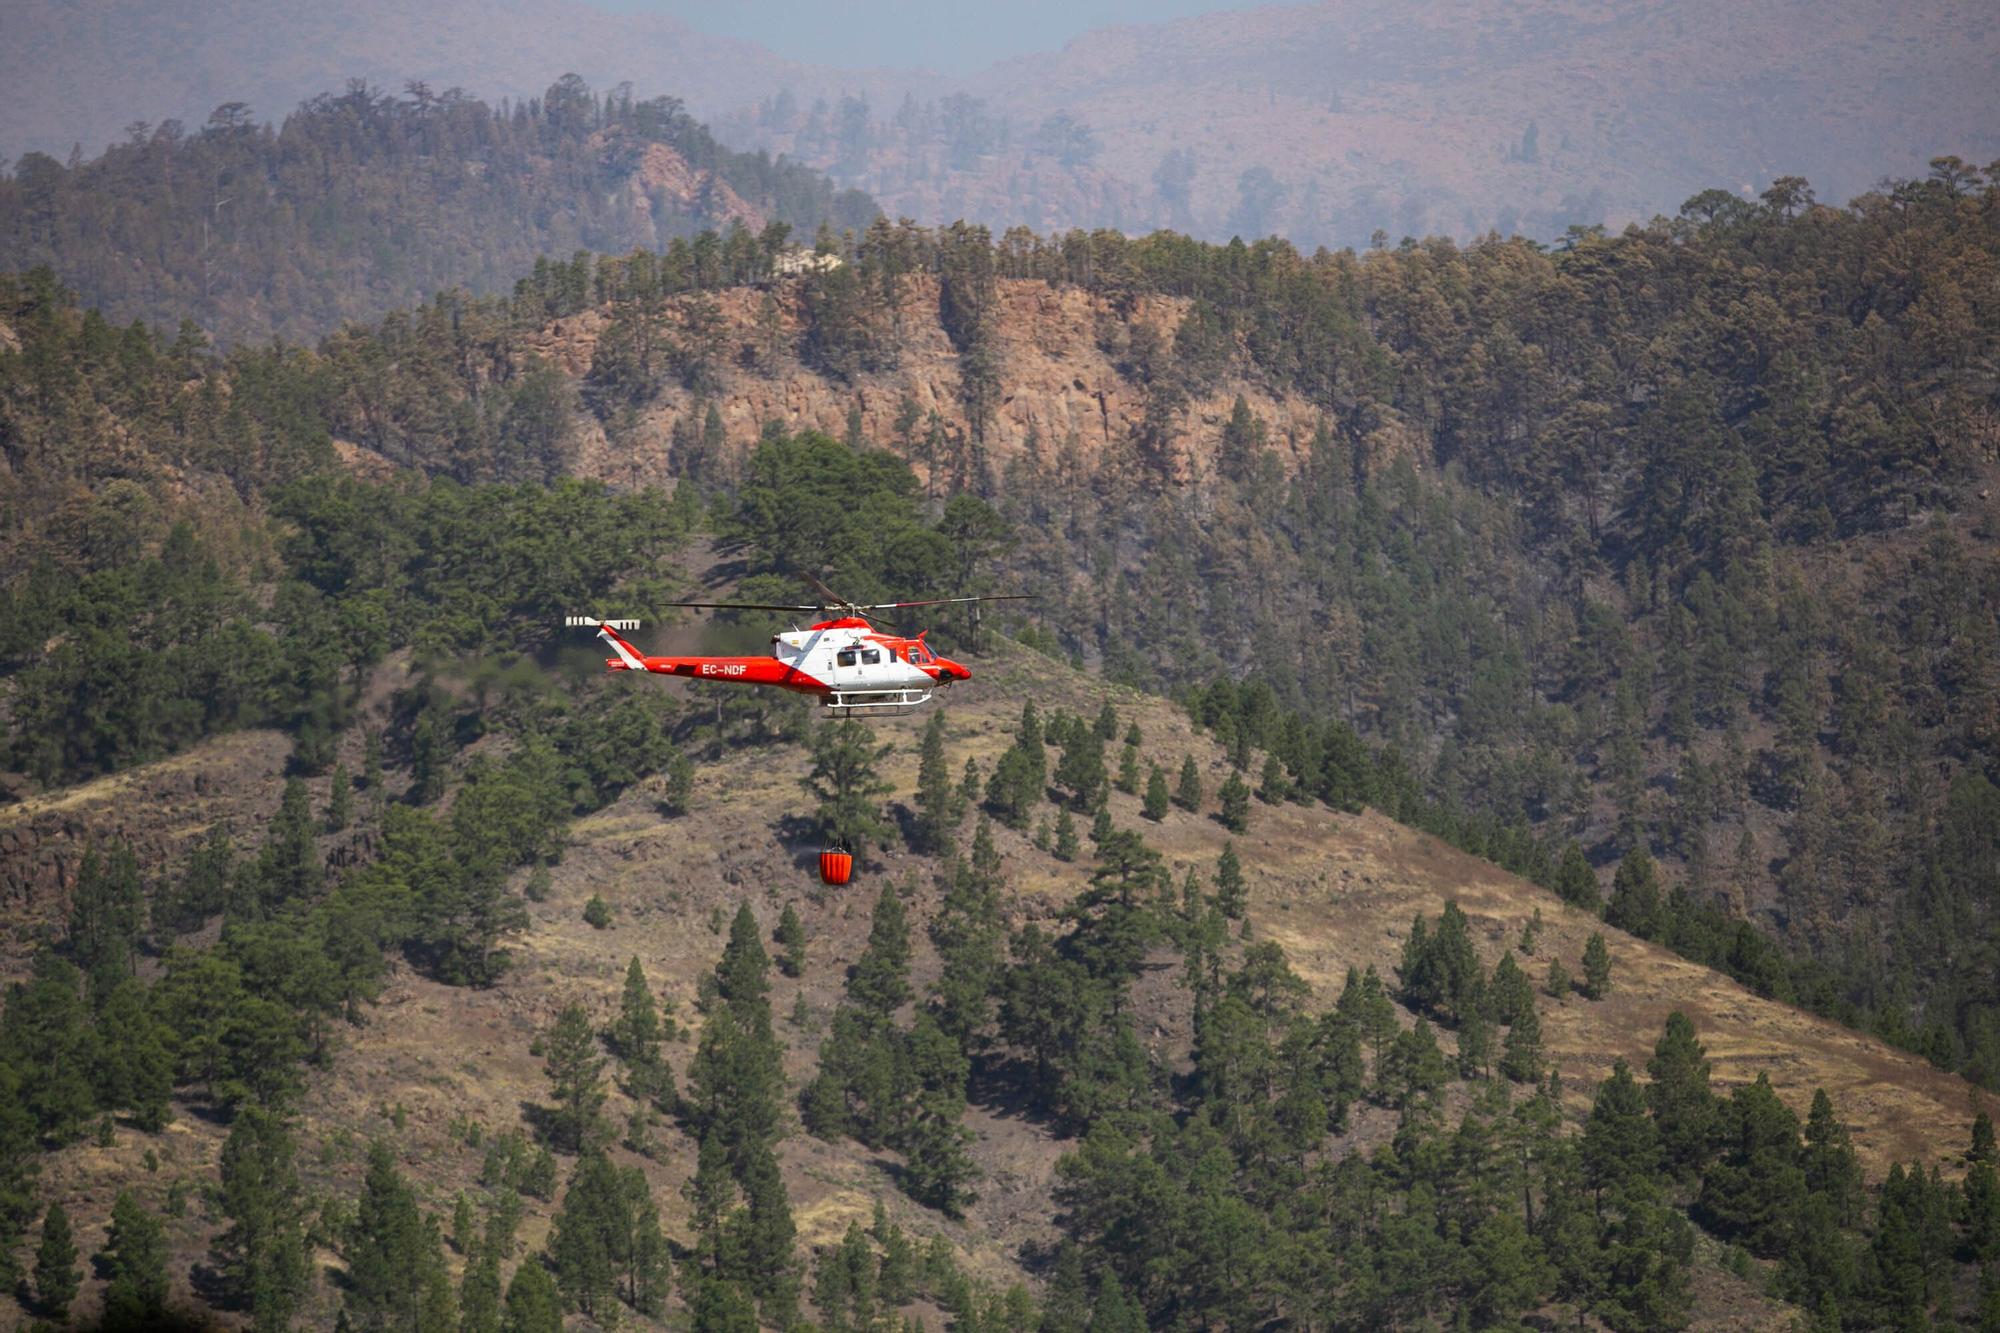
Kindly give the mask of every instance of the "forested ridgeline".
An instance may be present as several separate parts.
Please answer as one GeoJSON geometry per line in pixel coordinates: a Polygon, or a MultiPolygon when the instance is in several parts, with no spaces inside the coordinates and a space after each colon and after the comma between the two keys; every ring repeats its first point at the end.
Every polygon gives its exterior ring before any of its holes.
{"type": "Polygon", "coordinates": [[[783,227],[809,238],[819,226],[862,227],[877,213],[870,199],[802,166],[723,148],[669,96],[635,101],[627,84],[599,96],[571,74],[536,99],[490,106],[458,88],[437,91],[412,83],[398,96],[357,84],[304,103],[271,129],[240,102],[218,107],[205,126],[132,124],[126,140],[88,162],[28,153],[0,178],[0,268],[47,264],[115,322],[138,318],[170,328],[187,319],[230,344],[276,337],[308,343],[347,319],[373,319],[448,288],[503,291],[541,255],[656,247],[707,229],[783,227]]]}

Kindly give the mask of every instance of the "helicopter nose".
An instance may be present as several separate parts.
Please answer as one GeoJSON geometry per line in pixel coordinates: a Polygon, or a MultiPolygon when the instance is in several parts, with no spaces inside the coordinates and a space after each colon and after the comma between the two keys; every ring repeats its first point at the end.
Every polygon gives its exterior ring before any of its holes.
{"type": "Polygon", "coordinates": [[[939,658],[938,663],[941,677],[947,681],[958,681],[970,679],[972,674],[968,668],[948,659],[939,658]]]}

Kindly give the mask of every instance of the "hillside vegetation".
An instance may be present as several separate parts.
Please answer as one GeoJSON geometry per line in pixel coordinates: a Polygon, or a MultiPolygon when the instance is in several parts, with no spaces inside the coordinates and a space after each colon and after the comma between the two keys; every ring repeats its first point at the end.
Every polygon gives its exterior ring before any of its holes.
{"type": "MultiPolygon", "coordinates": [[[[894,1317],[978,1330],[1175,1324],[1386,1326],[1465,1308],[1478,1323],[1587,1311],[1617,1329],[1675,1327],[1795,1303],[1866,1326],[1911,1312],[1970,1307],[1998,1193],[1960,1084],[1866,1039],[1783,1009],[1380,815],[1288,800],[1170,703],[1099,682],[1029,649],[996,643],[934,720],[812,724],[796,702],[599,675],[592,651],[508,662],[572,574],[534,562],[533,489],[432,483],[411,496],[335,478],[288,498],[287,600],[321,596],[333,621],[379,605],[393,657],[329,688],[342,718],[330,746],[296,726],[287,781],[271,775],[278,737],[203,743],[173,764],[249,827],[132,799],[184,780],[144,768],[0,813],[0,837],[87,845],[0,1023],[0,1074],[19,1090],[5,1162],[15,1234],[59,1203],[82,1251],[108,1246],[107,1275],[67,1294],[37,1246],[31,1304],[131,1327],[202,1300],[264,1325],[385,1319],[407,1328],[494,1327],[566,1306],[602,1323],[863,1328],[894,1317]],[[516,601],[409,581],[435,505],[450,505],[467,569],[515,568],[516,601]],[[846,820],[863,876],[846,892],[812,883],[816,824],[846,820]]],[[[932,540],[943,556],[978,513],[970,496],[928,523],[915,477],[894,460],[811,436],[764,441],[722,518],[746,589],[780,570],[783,536],[837,485],[857,506],[830,538],[873,559],[932,540]]],[[[677,511],[641,494],[622,517],[657,525],[613,567],[636,602],[673,541],[677,511]]],[[[1388,776],[1349,733],[1337,748],[1346,780],[1373,785],[1388,776]]],[[[584,522],[613,501],[570,485],[548,496],[584,522]]]]}
{"type": "MultiPolygon", "coordinates": [[[[1831,210],[1792,180],[1754,206],[1711,192],[1670,222],[1549,252],[1517,240],[1301,257],[1280,242],[1209,248],[1170,234],[1034,236],[874,223],[827,272],[753,288],[760,251],[711,236],[655,254],[541,265],[506,299],[453,296],[303,349],[246,348],[217,363],[186,335],[171,342],[72,313],[43,278],[16,283],[6,317],[24,347],[5,361],[16,578],[18,697],[81,715],[44,645],[81,573],[149,551],[179,511],[244,515],[243,497],[337,456],[409,465],[468,484],[584,476],[730,492],[750,438],[772,419],[889,444],[919,469],[928,505],[962,492],[987,499],[1008,523],[939,566],[908,558],[882,586],[906,593],[963,586],[990,551],[993,574],[1037,594],[1032,631],[1116,678],[1186,696],[1234,744],[1277,751],[1299,790],[1314,791],[1319,729],[1336,720],[1399,756],[1396,791],[1362,794],[1551,883],[1569,842],[1599,871],[1642,850],[1675,872],[1635,929],[1990,1082],[2000,1070],[2000,1020],[1992,1006],[1994,748],[2000,725],[1992,498],[2000,190],[1954,158],[1930,176],[1831,210]],[[72,422],[118,421],[79,455],[72,422]],[[1206,694],[1224,676],[1251,688],[1206,694]]],[[[814,564],[871,583],[886,573],[830,544],[817,517],[786,541],[783,572],[814,564]]],[[[26,755],[14,759],[45,779],[96,770],[26,755]]]]}
{"type": "Polygon", "coordinates": [[[541,256],[648,248],[740,227],[766,265],[790,232],[808,241],[819,226],[862,227],[877,214],[873,201],[804,167],[723,148],[670,96],[635,101],[628,84],[601,96],[570,74],[536,97],[487,104],[458,87],[438,89],[414,81],[397,95],[351,80],[344,92],[307,98],[273,129],[240,101],[224,102],[200,126],[136,121],[101,156],[67,162],[28,152],[0,180],[0,269],[49,264],[110,320],[176,327],[185,319],[223,341],[312,341],[347,319],[372,319],[448,288],[503,292],[541,256]]]}
{"type": "MultiPolygon", "coordinates": [[[[34,1314],[139,1326],[198,1300],[254,1322],[548,1329],[559,1315],[858,1329],[905,1316],[972,1329],[1409,1325],[1591,1316],[1620,1331],[1796,1309],[1854,1328],[1990,1318],[2000,1221],[1990,1125],[1954,1071],[1993,1081],[1995,594],[1989,511],[2000,187],[1949,158],[1933,174],[1835,211],[1789,182],[1758,205],[1698,196],[1676,221],[1547,252],[1521,241],[1301,256],[1288,247],[873,224],[810,276],[768,282],[749,234],[536,266],[506,297],[444,296],[302,348],[115,327],[42,269],[0,279],[6,809],[12,976],[0,1041],[0,1225],[34,1314]],[[981,673],[937,727],[815,724],[796,700],[607,677],[555,627],[578,608],[656,618],[691,583],[784,601],[805,571],[864,599],[1014,587],[1039,596],[1019,614],[937,628],[981,673]],[[863,850],[860,893],[811,890],[810,853],[835,834],[863,850]]],[[[773,627],[749,615],[669,632],[740,645],[773,627]]]]}

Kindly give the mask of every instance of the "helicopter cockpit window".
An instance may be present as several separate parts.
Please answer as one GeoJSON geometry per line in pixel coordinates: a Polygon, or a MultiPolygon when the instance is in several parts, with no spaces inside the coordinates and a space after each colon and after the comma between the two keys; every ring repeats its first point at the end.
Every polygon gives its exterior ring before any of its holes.
{"type": "Polygon", "coordinates": [[[879,651],[874,649],[868,649],[861,652],[861,662],[865,665],[877,665],[881,660],[881,655],[879,651]]]}
{"type": "Polygon", "coordinates": [[[932,659],[927,650],[922,645],[913,645],[909,650],[909,660],[914,664],[920,665],[929,664],[932,659]]]}
{"type": "Polygon", "coordinates": [[[840,667],[852,667],[856,665],[858,656],[857,650],[851,648],[838,651],[836,655],[836,664],[840,667]]]}

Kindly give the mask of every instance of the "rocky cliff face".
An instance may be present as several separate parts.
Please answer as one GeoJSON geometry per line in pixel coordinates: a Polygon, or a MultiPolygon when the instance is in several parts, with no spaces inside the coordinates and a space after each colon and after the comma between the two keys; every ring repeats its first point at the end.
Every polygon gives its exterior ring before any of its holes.
{"type": "Polygon", "coordinates": [[[17,920],[49,919],[65,910],[84,851],[91,843],[126,842],[148,872],[180,865],[193,846],[217,822],[229,825],[240,846],[260,843],[263,825],[277,812],[290,742],[281,732],[258,730],[223,736],[174,758],[0,807],[0,904],[17,920]]]}
{"type": "MultiPolygon", "coordinates": [[[[754,232],[764,227],[768,218],[712,171],[695,169],[682,154],[663,143],[647,143],[632,167],[626,189],[636,232],[653,247],[662,246],[673,233],[660,229],[657,214],[699,216],[718,231],[738,222],[754,232]]],[[[601,153],[608,158],[616,151],[604,132],[593,138],[601,153]]]]}
{"type": "MultiPolygon", "coordinates": [[[[780,315],[775,357],[760,357],[758,322],[767,293],[750,287],[727,290],[716,297],[726,325],[718,389],[703,396],[671,377],[660,380],[655,395],[629,419],[606,422],[581,413],[576,437],[576,473],[620,485],[660,484],[669,477],[669,448],[675,424],[685,418],[697,431],[712,401],[732,447],[746,450],[768,422],[841,436],[855,407],[865,439],[900,446],[897,420],[907,397],[921,413],[920,436],[935,412],[947,436],[969,436],[959,355],[939,321],[937,279],[922,275],[905,279],[896,305],[877,314],[878,329],[894,347],[891,366],[844,381],[805,365],[797,353],[804,326],[801,282],[781,282],[768,289],[780,315]]],[[[1145,411],[1145,386],[1114,354],[1145,324],[1169,344],[1189,302],[1173,297],[1147,296],[1117,302],[1100,295],[1034,280],[1000,280],[994,329],[999,349],[1000,401],[981,444],[995,474],[1034,442],[1051,458],[1071,449],[1079,465],[1119,466],[1128,456],[1145,411]]],[[[1178,470],[1183,479],[1209,470],[1223,429],[1239,394],[1264,422],[1277,455],[1288,468],[1296,463],[1324,412],[1303,397],[1262,383],[1238,370],[1189,400],[1178,416],[1178,470]]],[[[527,340],[524,349],[586,382],[611,313],[597,308],[557,322],[527,340]]],[[[1384,448],[1412,448],[1413,441],[1384,441],[1384,448]]]]}

